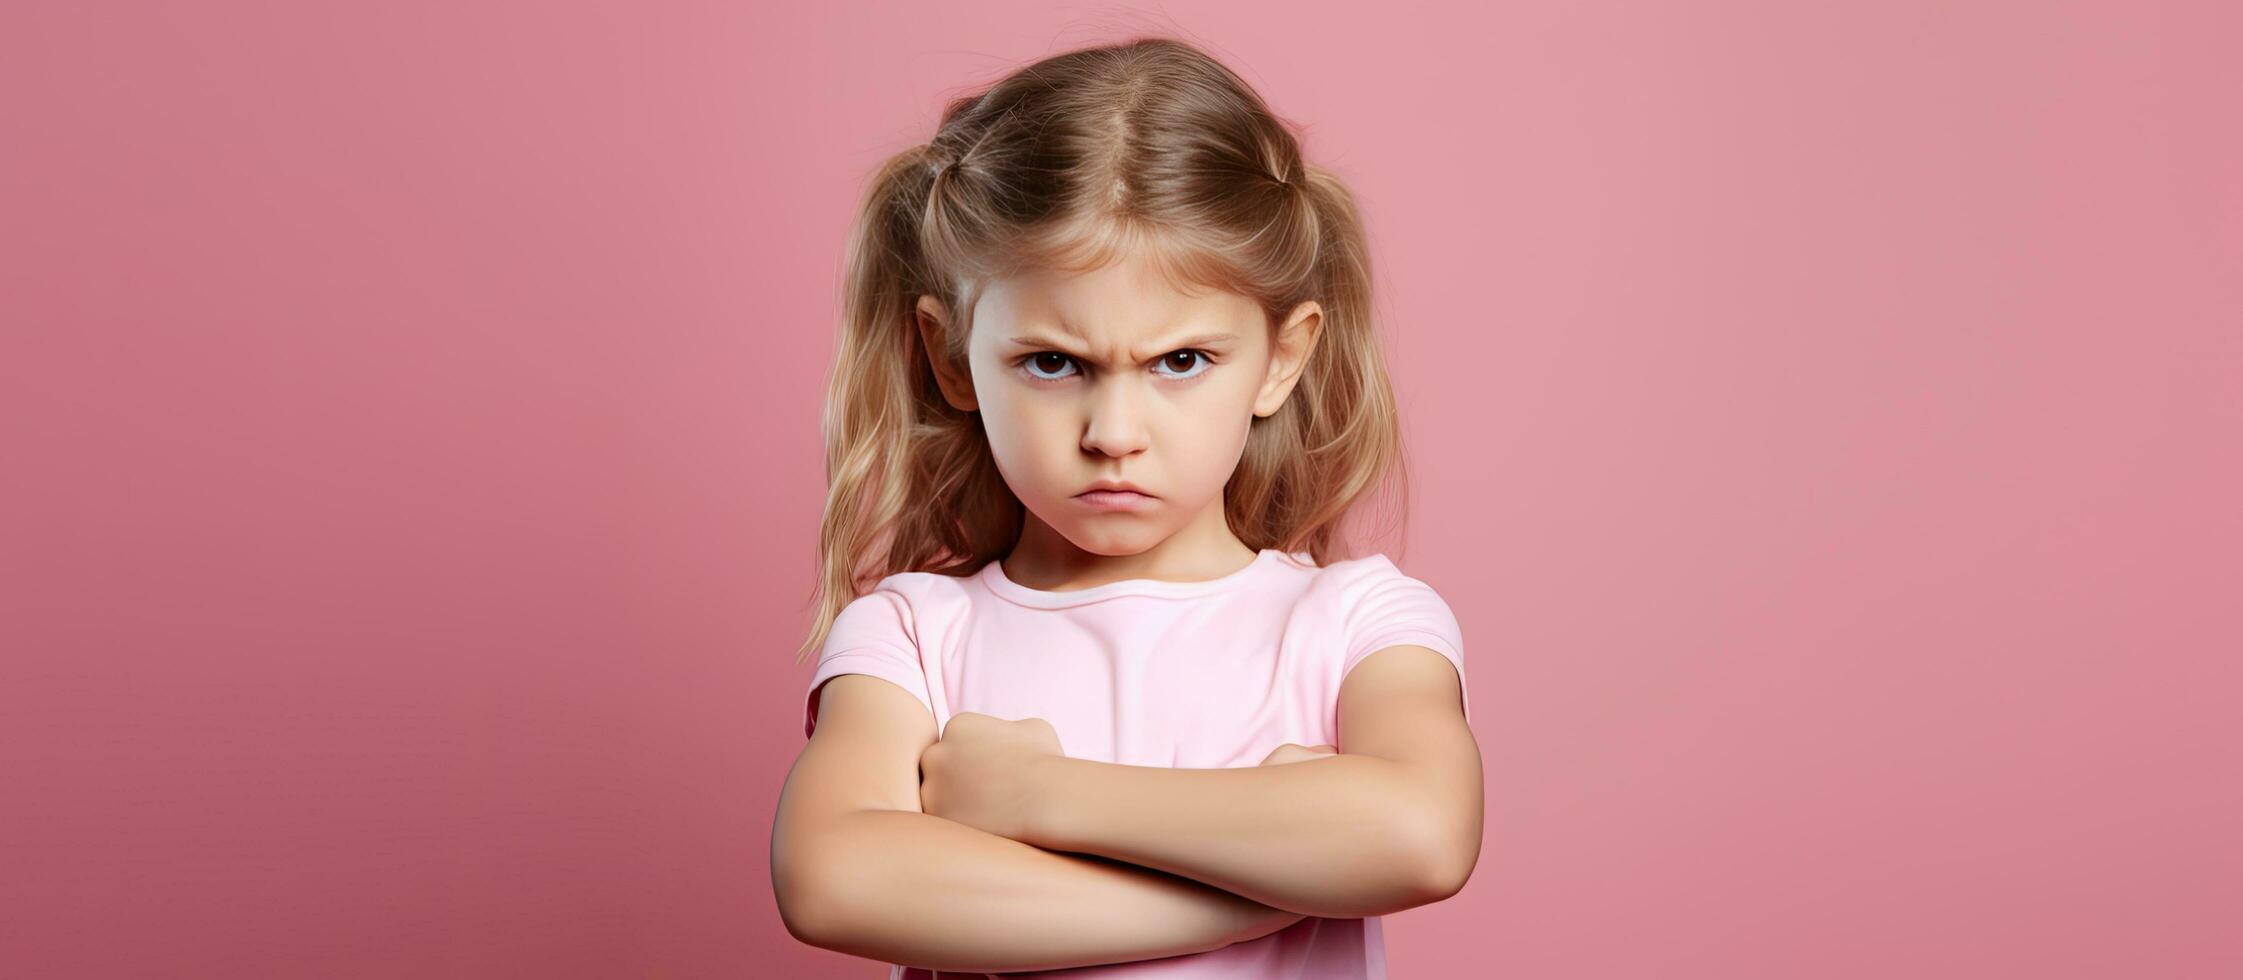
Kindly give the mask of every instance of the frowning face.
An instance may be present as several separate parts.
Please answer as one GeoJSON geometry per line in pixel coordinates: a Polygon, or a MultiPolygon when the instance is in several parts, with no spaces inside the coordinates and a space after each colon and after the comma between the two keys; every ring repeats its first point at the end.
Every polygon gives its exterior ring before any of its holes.
{"type": "MultiPolygon", "coordinates": [[[[999,471],[1036,522],[1094,556],[1136,555],[1170,543],[1186,550],[1234,542],[1222,512],[1222,492],[1240,461],[1253,417],[1276,413],[1292,389],[1322,319],[1315,303],[1304,303],[1274,330],[1255,301],[1222,291],[1180,292],[1157,273],[1150,261],[1134,255],[1087,274],[1037,273],[996,280],[985,286],[974,308],[967,345],[968,378],[938,366],[947,398],[959,408],[978,410],[999,471]],[[1135,491],[1101,491],[1108,482],[1128,484],[1135,491]]],[[[927,296],[920,302],[921,330],[943,330],[942,304],[927,296]]],[[[1024,542],[1042,529],[1024,528],[1024,542]]]]}

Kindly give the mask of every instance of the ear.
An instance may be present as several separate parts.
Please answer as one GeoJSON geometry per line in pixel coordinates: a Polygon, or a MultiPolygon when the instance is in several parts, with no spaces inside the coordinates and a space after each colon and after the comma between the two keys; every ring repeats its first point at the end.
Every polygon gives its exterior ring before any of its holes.
{"type": "Polygon", "coordinates": [[[1253,414],[1259,417],[1267,417],[1274,414],[1288,398],[1317,343],[1322,327],[1321,306],[1313,300],[1297,305],[1276,332],[1268,373],[1254,403],[1253,414]]]}
{"type": "Polygon", "coordinates": [[[952,322],[940,300],[932,295],[921,295],[918,300],[914,313],[917,329],[940,389],[945,399],[952,407],[965,412],[977,411],[978,404],[973,390],[971,376],[963,364],[954,363],[943,353],[948,349],[945,343],[952,322]]]}

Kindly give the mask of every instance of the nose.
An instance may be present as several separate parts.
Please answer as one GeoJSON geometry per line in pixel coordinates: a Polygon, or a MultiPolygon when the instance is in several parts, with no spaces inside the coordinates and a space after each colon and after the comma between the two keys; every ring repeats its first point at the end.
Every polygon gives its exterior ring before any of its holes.
{"type": "Polygon", "coordinates": [[[1143,411],[1137,403],[1139,396],[1135,386],[1115,379],[1098,385],[1092,396],[1081,444],[1085,451],[1116,457],[1124,457],[1143,451],[1147,446],[1149,437],[1143,411]]]}

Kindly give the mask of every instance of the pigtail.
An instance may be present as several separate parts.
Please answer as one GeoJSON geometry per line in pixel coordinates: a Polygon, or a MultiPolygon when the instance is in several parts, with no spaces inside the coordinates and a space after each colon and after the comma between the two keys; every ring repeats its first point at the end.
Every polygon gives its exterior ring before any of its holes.
{"type": "Polygon", "coordinates": [[[1363,219],[1351,193],[1340,179],[1325,168],[1302,164],[1287,183],[1301,195],[1314,264],[1300,299],[1316,299],[1323,315],[1319,341],[1285,406],[1269,418],[1255,420],[1240,467],[1225,491],[1232,532],[1250,547],[1310,553],[1321,565],[1349,556],[1344,520],[1379,514],[1389,519],[1370,536],[1400,540],[1406,528],[1407,473],[1397,408],[1373,322],[1372,268],[1363,219]],[[1387,502],[1375,510],[1360,506],[1367,499],[1387,502]]]}
{"type": "MultiPolygon", "coordinates": [[[[1004,484],[973,413],[957,411],[943,399],[917,325],[917,297],[930,293],[952,304],[956,299],[929,268],[927,242],[942,235],[943,212],[931,199],[954,174],[954,162],[932,143],[907,150],[883,163],[861,200],[845,254],[841,331],[822,419],[828,487],[818,540],[819,573],[809,602],[816,614],[796,661],[818,651],[841,609],[888,574],[903,571],[957,571],[1008,549],[1017,535],[1022,507],[1004,484]]],[[[936,356],[959,357],[959,345],[949,344],[936,356]]],[[[953,330],[963,330],[964,318],[954,316],[953,330]]]]}

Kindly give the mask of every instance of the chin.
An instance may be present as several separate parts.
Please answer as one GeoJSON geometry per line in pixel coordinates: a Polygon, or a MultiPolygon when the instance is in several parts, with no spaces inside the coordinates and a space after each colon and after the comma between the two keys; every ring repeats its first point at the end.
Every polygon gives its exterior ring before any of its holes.
{"type": "MultiPolygon", "coordinates": [[[[1063,528],[1060,533],[1072,544],[1085,552],[1107,557],[1119,557],[1140,554],[1152,548],[1166,538],[1158,528],[1131,521],[1132,527],[1087,527],[1079,525],[1063,528]]],[[[1123,523],[1115,520],[1116,525],[1123,523]]]]}

